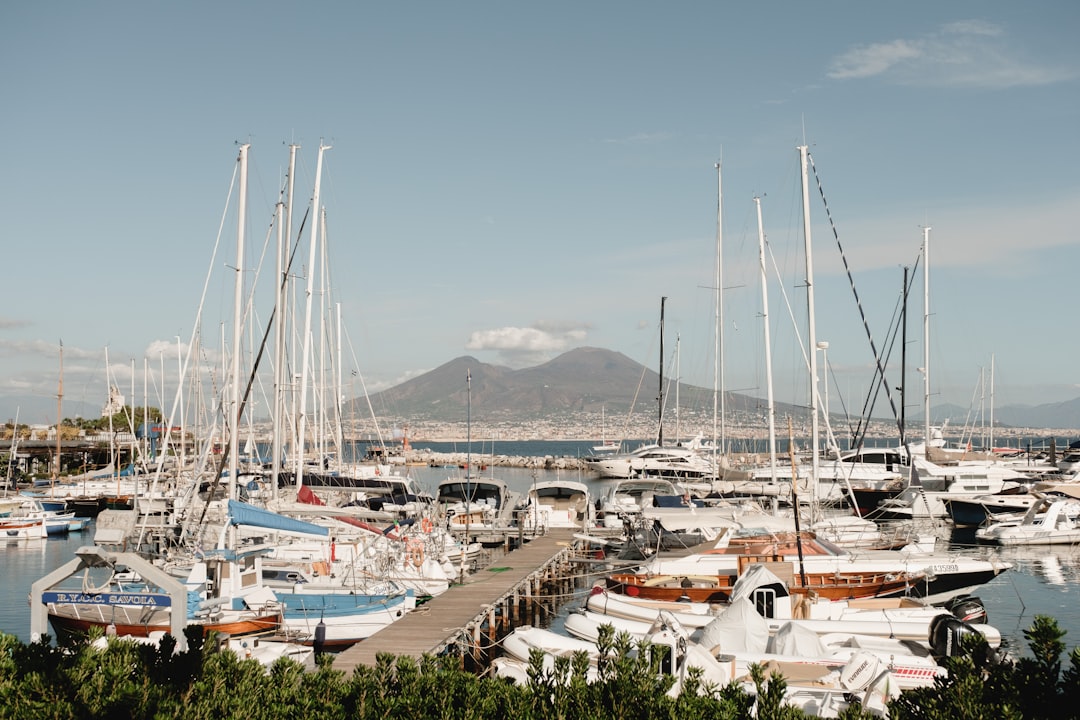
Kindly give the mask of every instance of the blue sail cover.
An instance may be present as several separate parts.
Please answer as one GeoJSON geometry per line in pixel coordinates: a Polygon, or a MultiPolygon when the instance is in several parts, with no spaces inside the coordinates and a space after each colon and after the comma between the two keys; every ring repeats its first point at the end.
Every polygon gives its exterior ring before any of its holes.
{"type": "Polygon", "coordinates": [[[232,524],[273,529],[285,531],[325,536],[329,536],[329,529],[316,524],[295,519],[252,505],[229,499],[228,504],[228,510],[232,524]]]}

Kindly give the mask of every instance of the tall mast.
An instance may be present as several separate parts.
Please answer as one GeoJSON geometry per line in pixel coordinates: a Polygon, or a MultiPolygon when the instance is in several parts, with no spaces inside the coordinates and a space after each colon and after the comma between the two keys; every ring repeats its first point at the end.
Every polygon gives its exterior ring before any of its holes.
{"type": "Polygon", "coordinates": [[[993,353],[991,357],[990,374],[990,398],[989,431],[988,447],[987,448],[990,453],[994,453],[994,364],[994,356],[993,353]]]}
{"type": "Polygon", "coordinates": [[[906,448],[906,375],[907,319],[908,284],[909,270],[908,266],[904,266],[903,271],[902,303],[901,318],[902,333],[901,352],[901,376],[900,395],[901,399],[899,425],[900,445],[906,448]]]}
{"type": "Polygon", "coordinates": [[[242,328],[240,322],[243,303],[244,282],[243,277],[244,239],[246,220],[246,202],[249,143],[240,146],[240,188],[237,218],[237,241],[234,289],[234,311],[231,360],[230,402],[227,417],[229,433],[229,499],[235,500],[237,492],[240,418],[240,369],[242,328]]]}
{"type": "Polygon", "coordinates": [[[660,338],[659,345],[660,351],[659,374],[658,413],[658,445],[663,446],[663,426],[664,404],[664,308],[667,297],[661,297],[661,303],[660,326],[660,338]]]}
{"type": "Polygon", "coordinates": [[[723,362],[722,358],[723,340],[722,277],[722,166],[719,162],[715,165],[717,172],[717,207],[715,269],[714,322],[713,440],[714,450],[714,461],[717,450],[721,454],[726,454],[726,427],[725,396],[723,382],[723,362]],[[719,413],[719,435],[717,429],[717,419],[719,413]]]}
{"type": "Polygon", "coordinates": [[[284,276],[285,258],[284,203],[280,200],[275,207],[276,243],[276,276],[275,312],[273,403],[271,410],[272,427],[271,446],[271,497],[277,499],[278,478],[281,468],[281,434],[283,419],[283,384],[284,376],[283,357],[285,320],[284,315],[284,295],[285,281],[284,276]]]}
{"type": "Polygon", "coordinates": [[[770,477],[772,482],[776,483],[776,460],[775,411],[773,389],[771,354],[771,336],[769,322],[769,313],[765,251],[765,238],[762,219],[761,202],[759,197],[754,197],[756,207],[758,227],[759,264],[762,298],[762,312],[764,332],[764,347],[766,367],[768,432],[769,436],[770,477]]]}
{"type": "Polygon", "coordinates": [[[285,351],[287,323],[286,318],[288,249],[291,245],[291,206],[294,187],[295,162],[297,145],[293,144],[289,149],[289,159],[286,194],[286,198],[278,202],[276,208],[277,241],[276,252],[275,336],[274,387],[272,416],[271,473],[271,491],[273,499],[277,498],[278,477],[281,469],[285,412],[285,351]]]}
{"type": "MultiPolygon", "coordinates": [[[[52,484],[55,485],[59,478],[61,458],[61,433],[62,411],[63,383],[63,349],[62,340],[60,340],[59,349],[59,378],[57,398],[56,451],[56,456],[53,471],[51,474],[52,484]]],[[[17,433],[17,426],[14,431],[17,433]]]]}
{"type": "Polygon", "coordinates": [[[813,273],[813,259],[809,202],[808,166],[807,161],[808,147],[804,145],[799,147],[801,166],[806,275],[808,326],[808,339],[807,344],[810,368],[810,406],[812,422],[812,462],[811,485],[814,498],[816,499],[818,476],[819,449],[818,384],[817,349],[813,273]]]}
{"type": "Polygon", "coordinates": [[[314,267],[317,256],[318,224],[317,220],[320,197],[320,186],[324,152],[331,147],[320,143],[318,155],[312,205],[312,217],[308,266],[307,271],[305,322],[303,332],[303,343],[301,368],[301,382],[298,415],[298,430],[295,442],[296,462],[295,460],[296,486],[299,491],[303,481],[303,457],[306,438],[307,386],[309,379],[309,359],[311,351],[311,328],[314,276],[314,267]]]}
{"type": "Polygon", "coordinates": [[[929,307],[929,237],[930,227],[924,227],[923,232],[923,275],[924,283],[923,351],[923,366],[922,370],[924,386],[924,434],[925,442],[924,455],[929,460],[931,436],[930,387],[930,373],[929,360],[930,354],[929,343],[930,339],[929,320],[930,316],[929,307]]]}

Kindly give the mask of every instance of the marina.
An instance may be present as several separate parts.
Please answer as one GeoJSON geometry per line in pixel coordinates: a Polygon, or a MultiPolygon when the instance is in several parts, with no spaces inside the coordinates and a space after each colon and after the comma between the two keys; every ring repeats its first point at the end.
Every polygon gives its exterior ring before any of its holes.
{"type": "MultiPolygon", "coordinates": [[[[1021,652],[1025,646],[1024,633],[1036,614],[1053,615],[1067,632],[1065,642],[1071,648],[1080,636],[1080,550],[1075,545],[1035,547],[996,547],[976,541],[973,529],[953,529],[946,524],[938,528],[939,544],[967,557],[993,557],[1012,564],[1012,568],[982,586],[976,593],[985,605],[991,622],[1000,629],[1005,644],[1021,652]]],[[[63,536],[31,541],[6,541],[4,549],[4,564],[7,575],[4,602],[0,608],[0,630],[30,642],[29,592],[31,584],[72,557],[79,546],[92,544],[96,526],[92,522],[86,529],[63,536]]],[[[488,619],[479,604],[469,608],[468,603],[483,601],[470,595],[470,599],[460,611],[453,626],[442,620],[432,611],[447,604],[432,604],[430,610],[423,607],[411,623],[426,617],[437,625],[439,632],[417,640],[418,645],[411,652],[422,652],[444,646],[472,621],[488,619]]],[[[557,626],[572,608],[583,604],[588,592],[587,587],[577,587],[553,607],[545,606],[544,614],[555,612],[545,621],[557,626]]],[[[507,591],[508,574],[480,570],[489,605],[507,591]]],[[[514,572],[530,574],[539,570],[547,561],[568,548],[548,545],[535,564],[513,562],[514,572]]],[[[514,486],[524,491],[533,480],[533,471],[509,471],[505,473],[514,486]]],[[[423,484],[432,484],[446,472],[435,468],[413,468],[423,484]]],[[[585,575],[592,579],[599,577],[595,568],[579,566],[565,570],[575,576],[585,575]]],[[[558,541],[554,532],[537,539],[544,543],[572,541],[561,535],[558,541]]],[[[560,473],[541,470],[536,477],[538,482],[559,477],[560,473]]],[[[510,563],[493,558],[492,568],[509,567],[510,563]]],[[[530,549],[531,541],[515,552],[536,551],[540,546],[530,549]]],[[[353,647],[359,653],[363,643],[353,647]]]]}

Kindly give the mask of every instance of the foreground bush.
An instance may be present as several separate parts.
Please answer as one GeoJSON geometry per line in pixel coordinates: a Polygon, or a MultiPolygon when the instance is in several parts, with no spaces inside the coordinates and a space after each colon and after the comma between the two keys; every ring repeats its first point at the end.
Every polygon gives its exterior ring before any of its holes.
{"type": "MultiPolygon", "coordinates": [[[[332,668],[332,657],[323,655],[315,672],[306,672],[291,660],[281,659],[268,670],[254,660],[244,660],[191,632],[188,651],[175,653],[175,640],[166,636],[159,647],[112,639],[103,651],[84,644],[55,647],[47,639],[27,646],[10,635],[0,634],[0,718],[186,719],[419,720],[448,718],[465,720],[633,718],[771,720],[806,717],[798,710],[782,703],[786,683],[780,678],[765,680],[759,668],[755,670],[756,698],[737,684],[725,688],[703,687],[694,672],[677,698],[666,695],[673,681],[660,673],[623,638],[607,639],[612,651],[598,668],[600,680],[586,683],[587,658],[560,658],[552,670],[544,671],[538,659],[532,664],[532,683],[525,688],[503,679],[478,677],[462,670],[456,657],[414,659],[381,654],[374,667],[360,667],[349,677],[332,668]]],[[[932,687],[909,691],[889,706],[893,719],[944,720],[986,718],[998,720],[1080,718],[1080,649],[1069,653],[1069,667],[1062,671],[1063,633],[1052,618],[1038,616],[1025,635],[1032,654],[1013,663],[994,663],[985,641],[973,643],[968,655],[945,660],[949,675],[932,687]]],[[[855,706],[844,713],[845,720],[872,717],[855,706]]]]}

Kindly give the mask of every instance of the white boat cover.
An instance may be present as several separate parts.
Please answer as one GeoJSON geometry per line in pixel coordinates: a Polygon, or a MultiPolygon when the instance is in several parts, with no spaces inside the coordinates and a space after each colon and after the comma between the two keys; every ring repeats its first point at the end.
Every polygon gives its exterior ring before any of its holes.
{"type": "Polygon", "coordinates": [[[823,657],[829,655],[829,651],[824,647],[817,632],[802,625],[789,621],[781,626],[773,637],[769,640],[767,653],[803,657],[823,657]]]}
{"type": "Polygon", "coordinates": [[[742,652],[765,653],[767,648],[770,635],[768,622],[756,610],[749,600],[743,598],[738,600],[733,600],[726,610],[695,633],[693,639],[712,653],[722,652],[726,654],[742,652]]]}

